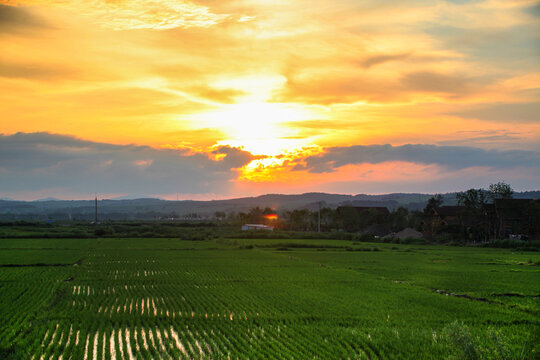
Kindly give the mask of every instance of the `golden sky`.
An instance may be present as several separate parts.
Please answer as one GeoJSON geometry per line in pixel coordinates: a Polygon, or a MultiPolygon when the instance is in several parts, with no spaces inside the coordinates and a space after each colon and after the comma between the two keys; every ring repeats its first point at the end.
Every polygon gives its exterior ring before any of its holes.
{"type": "Polygon", "coordinates": [[[528,0],[418,1],[337,0],[333,1],[217,0],[186,1],[160,0],[0,0],[0,146],[1,195],[28,199],[49,195],[60,197],[86,197],[95,192],[114,195],[151,195],[171,198],[180,193],[187,198],[214,198],[282,192],[330,191],[343,193],[438,192],[462,190],[504,180],[518,189],[538,188],[540,181],[540,2],[528,0]],[[72,164],[101,155],[88,165],[110,180],[107,184],[82,186],[72,164]],[[123,189],[124,178],[102,164],[118,169],[121,162],[148,183],[123,189]],[[201,172],[194,177],[181,171],[185,163],[201,172]],[[25,182],[20,179],[29,176],[48,181],[25,182]],[[8,159],[8,153],[21,157],[17,165],[8,159]],[[35,165],[35,158],[46,158],[42,165],[35,165]],[[70,146],[57,145],[72,139],[70,146]]]}

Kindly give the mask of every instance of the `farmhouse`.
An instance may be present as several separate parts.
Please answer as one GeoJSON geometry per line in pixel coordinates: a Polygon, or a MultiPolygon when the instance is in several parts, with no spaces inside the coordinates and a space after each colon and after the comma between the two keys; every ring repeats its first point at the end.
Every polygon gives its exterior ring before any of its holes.
{"type": "Polygon", "coordinates": [[[535,210],[537,214],[540,207],[540,200],[526,199],[495,199],[494,203],[486,206],[486,214],[490,222],[492,231],[495,237],[505,238],[515,234],[531,235],[532,236],[536,235],[538,228],[535,223],[534,218],[535,210]]]}
{"type": "Polygon", "coordinates": [[[463,206],[441,206],[431,210],[431,216],[436,218],[438,222],[442,225],[459,224],[461,221],[460,217],[467,209],[463,206]]]}

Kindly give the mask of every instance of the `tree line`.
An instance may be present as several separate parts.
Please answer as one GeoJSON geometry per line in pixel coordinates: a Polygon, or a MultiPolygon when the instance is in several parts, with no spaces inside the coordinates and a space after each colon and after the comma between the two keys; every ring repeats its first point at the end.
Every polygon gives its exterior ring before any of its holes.
{"type": "MultiPolygon", "coordinates": [[[[352,206],[344,206],[336,208],[323,207],[319,210],[299,209],[283,211],[277,219],[271,217],[276,211],[270,208],[255,207],[246,212],[215,212],[215,218],[219,221],[230,225],[255,224],[265,224],[281,230],[302,231],[317,231],[320,223],[320,230],[324,232],[333,231],[360,232],[376,235],[382,235],[400,231],[406,228],[412,228],[423,233],[426,238],[443,242],[455,240],[479,242],[508,237],[510,231],[528,233],[519,235],[525,237],[529,235],[537,236],[540,232],[540,202],[512,201],[514,192],[509,184],[502,182],[489,185],[487,189],[470,189],[456,194],[457,206],[445,206],[443,196],[438,194],[429,199],[423,211],[409,210],[403,206],[384,213],[373,207],[360,210],[352,206]],[[509,227],[508,209],[500,205],[507,201],[509,208],[527,221],[527,229],[509,227]]],[[[514,223],[520,219],[513,219],[514,223]]]]}

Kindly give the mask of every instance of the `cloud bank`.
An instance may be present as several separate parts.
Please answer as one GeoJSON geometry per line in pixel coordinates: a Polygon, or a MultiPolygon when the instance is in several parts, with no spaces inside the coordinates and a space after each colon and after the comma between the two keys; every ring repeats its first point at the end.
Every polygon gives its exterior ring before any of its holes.
{"type": "Polygon", "coordinates": [[[410,144],[399,146],[394,146],[388,145],[379,145],[340,147],[328,148],[323,154],[307,157],[303,163],[296,166],[294,170],[305,170],[315,173],[333,172],[338,168],[346,165],[367,163],[372,164],[395,161],[409,162],[419,164],[434,164],[442,166],[450,170],[458,170],[471,167],[507,168],[524,167],[540,170],[540,152],[516,150],[501,151],[462,146],[443,146],[410,144]]]}
{"type": "Polygon", "coordinates": [[[88,141],[69,136],[44,133],[18,133],[13,135],[0,135],[0,187],[5,192],[32,191],[51,188],[61,188],[69,192],[88,193],[152,194],[183,193],[226,193],[229,186],[229,181],[236,177],[236,169],[248,164],[254,157],[249,153],[236,148],[220,147],[214,151],[222,155],[218,161],[203,153],[193,153],[186,149],[157,149],[146,146],[126,145],[117,145],[88,141]]]}
{"type": "Polygon", "coordinates": [[[134,196],[164,196],[179,193],[188,198],[206,194],[221,197],[231,197],[276,192],[276,187],[285,192],[327,191],[352,193],[402,191],[436,191],[465,189],[504,179],[510,181],[518,188],[531,189],[540,179],[540,153],[536,151],[514,150],[500,151],[464,146],[408,145],[374,145],[325,148],[319,155],[306,156],[301,154],[273,168],[272,172],[280,173],[284,177],[253,181],[243,179],[241,168],[259,158],[241,149],[228,146],[215,147],[206,152],[195,152],[190,148],[158,149],[146,146],[120,145],[89,141],[69,136],[46,133],[17,133],[12,135],[0,135],[0,196],[38,198],[52,195],[63,198],[77,196],[89,197],[95,194],[110,194],[134,196]]]}

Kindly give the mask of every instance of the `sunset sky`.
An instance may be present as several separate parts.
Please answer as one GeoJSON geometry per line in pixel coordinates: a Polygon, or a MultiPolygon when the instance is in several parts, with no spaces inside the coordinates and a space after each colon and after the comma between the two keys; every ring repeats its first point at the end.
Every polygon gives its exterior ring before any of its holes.
{"type": "Polygon", "coordinates": [[[488,186],[491,182],[506,181],[519,191],[540,189],[540,1],[523,0],[384,1],[376,0],[200,0],[196,1],[150,0],[0,0],[0,196],[18,199],[116,197],[157,196],[168,199],[217,199],[273,193],[299,193],[317,191],[338,193],[447,192],[488,186]]]}

